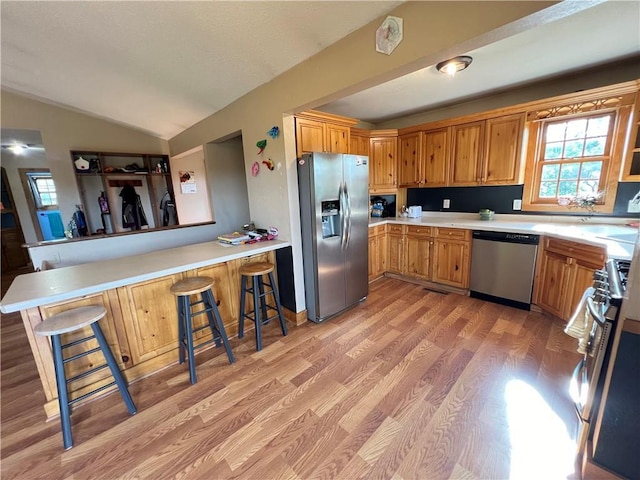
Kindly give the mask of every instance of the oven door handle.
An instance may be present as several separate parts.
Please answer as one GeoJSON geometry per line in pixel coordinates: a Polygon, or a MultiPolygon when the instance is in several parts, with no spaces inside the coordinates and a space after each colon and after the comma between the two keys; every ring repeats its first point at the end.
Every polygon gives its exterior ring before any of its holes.
{"type": "Polygon", "coordinates": [[[582,358],[575,368],[573,372],[571,382],[572,386],[575,390],[576,394],[576,398],[574,400],[574,406],[578,417],[583,421],[588,421],[588,419],[585,419],[582,414],[583,413],[584,405],[582,405],[580,401],[581,393],[581,388],[583,384],[583,376],[582,372],[586,366],[586,360],[582,358]]]}
{"type": "Polygon", "coordinates": [[[593,299],[589,297],[587,300],[587,305],[589,312],[596,322],[602,327],[604,327],[606,321],[602,312],[599,312],[593,299]]]}

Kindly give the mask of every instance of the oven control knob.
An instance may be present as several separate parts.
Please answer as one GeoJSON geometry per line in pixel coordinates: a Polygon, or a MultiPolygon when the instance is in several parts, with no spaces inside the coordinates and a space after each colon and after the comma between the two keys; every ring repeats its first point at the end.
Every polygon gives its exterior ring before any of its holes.
{"type": "Polygon", "coordinates": [[[608,291],[609,289],[609,283],[605,280],[607,279],[600,280],[602,279],[596,279],[594,282],[594,288],[601,290],[608,291]]]}
{"type": "Polygon", "coordinates": [[[608,291],[602,288],[596,288],[596,290],[593,296],[595,302],[599,303],[603,303],[608,297],[608,291]]]}
{"type": "Polygon", "coordinates": [[[606,270],[595,270],[593,274],[593,279],[597,281],[599,281],[606,280],[608,277],[606,270]]]}

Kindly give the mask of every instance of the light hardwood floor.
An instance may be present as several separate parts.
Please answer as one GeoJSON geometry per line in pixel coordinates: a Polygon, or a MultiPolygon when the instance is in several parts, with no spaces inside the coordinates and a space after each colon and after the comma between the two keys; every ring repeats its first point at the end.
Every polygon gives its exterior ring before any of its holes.
{"type": "Polygon", "coordinates": [[[42,391],[19,315],[4,315],[1,323],[2,371],[1,477],[5,479],[225,478],[261,479],[439,479],[574,478],[573,455],[576,420],[568,394],[568,379],[578,359],[574,340],[563,334],[562,325],[544,316],[453,294],[439,294],[399,280],[383,279],[371,284],[368,300],[346,313],[321,325],[308,323],[281,337],[277,323],[265,327],[264,350],[255,353],[252,333],[231,341],[237,362],[230,366],[222,348],[204,351],[197,356],[198,384],[190,386],[186,365],[176,365],[129,386],[139,412],[131,418],[117,392],[75,409],[72,418],[75,447],[63,452],[59,421],[45,422],[42,391]]]}

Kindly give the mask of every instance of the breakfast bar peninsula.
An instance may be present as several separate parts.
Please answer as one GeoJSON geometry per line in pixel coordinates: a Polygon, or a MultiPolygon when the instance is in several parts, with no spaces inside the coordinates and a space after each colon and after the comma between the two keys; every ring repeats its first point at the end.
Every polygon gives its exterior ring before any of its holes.
{"type": "MultiPolygon", "coordinates": [[[[239,268],[247,262],[268,261],[275,264],[275,250],[290,246],[286,241],[273,240],[249,244],[228,246],[215,241],[191,245],[111,260],[30,273],[16,277],[0,304],[0,312],[7,313],[20,311],[42,383],[46,399],[44,407],[48,418],[58,414],[57,389],[49,339],[33,334],[37,324],[57,313],[73,308],[92,305],[103,306],[108,312],[101,322],[104,333],[122,372],[129,382],[149,375],[176,362],[178,358],[178,325],[175,298],[168,289],[180,279],[201,275],[215,279],[213,290],[228,336],[235,336],[237,332],[240,286],[239,268]]],[[[108,371],[101,370],[88,376],[79,378],[69,385],[70,400],[78,397],[111,382],[108,371]]],[[[67,365],[69,377],[74,376],[104,362],[98,351],[67,365]]],[[[94,348],[93,340],[70,348],[69,356],[94,348]]],[[[65,343],[89,334],[88,330],[66,334],[65,343]]],[[[200,315],[193,320],[196,325],[206,322],[206,316],[200,315]]],[[[206,336],[204,330],[195,335],[206,336]]]]}

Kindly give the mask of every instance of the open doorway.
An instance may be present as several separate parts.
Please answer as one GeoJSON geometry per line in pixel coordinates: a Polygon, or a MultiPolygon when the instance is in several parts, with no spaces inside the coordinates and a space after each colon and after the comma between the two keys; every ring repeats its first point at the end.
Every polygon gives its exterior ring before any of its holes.
{"type": "Polygon", "coordinates": [[[65,238],[64,227],[58,206],[58,200],[57,193],[54,182],[49,169],[41,168],[36,169],[30,168],[20,168],[18,169],[30,213],[38,239],[44,241],[65,238]]]}
{"type": "Polygon", "coordinates": [[[3,273],[26,267],[29,263],[29,257],[26,248],[23,247],[25,241],[14,200],[4,167],[1,167],[1,174],[0,229],[1,265],[3,273]]]}

